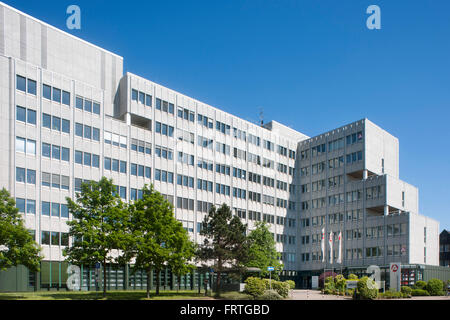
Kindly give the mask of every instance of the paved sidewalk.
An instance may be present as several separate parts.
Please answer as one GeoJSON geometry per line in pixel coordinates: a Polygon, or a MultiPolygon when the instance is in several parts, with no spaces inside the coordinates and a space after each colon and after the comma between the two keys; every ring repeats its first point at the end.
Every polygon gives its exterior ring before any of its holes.
{"type": "MultiPolygon", "coordinates": [[[[291,297],[290,296],[291,300],[316,300],[314,301],[321,300],[352,300],[352,297],[345,296],[325,295],[321,294],[321,292],[317,290],[293,290],[291,297]]],[[[408,300],[412,301],[421,300],[445,300],[450,301],[450,296],[426,296],[422,297],[414,297],[407,299],[380,299],[383,300],[389,300],[393,301],[398,300],[408,300]]]]}
{"type": "Polygon", "coordinates": [[[352,298],[343,296],[327,295],[322,294],[320,291],[316,290],[293,290],[291,298],[293,300],[352,300],[352,298]]]}

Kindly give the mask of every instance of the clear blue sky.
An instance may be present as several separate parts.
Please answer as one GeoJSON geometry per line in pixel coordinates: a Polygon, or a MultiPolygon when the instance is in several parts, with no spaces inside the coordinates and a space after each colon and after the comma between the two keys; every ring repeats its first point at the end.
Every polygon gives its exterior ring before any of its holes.
{"type": "Polygon", "coordinates": [[[400,178],[418,187],[421,213],[441,221],[441,229],[450,229],[450,18],[450,0],[425,1],[336,0],[259,0],[131,1],[28,1],[6,1],[7,4],[124,57],[125,70],[139,75],[251,121],[258,121],[259,108],[264,108],[265,120],[276,120],[311,136],[363,118],[368,118],[400,139],[400,178]],[[82,30],[72,32],[66,28],[66,7],[71,4],[79,5],[82,12],[82,30]],[[382,29],[371,31],[366,28],[366,8],[373,3],[381,7],[382,29]]]}

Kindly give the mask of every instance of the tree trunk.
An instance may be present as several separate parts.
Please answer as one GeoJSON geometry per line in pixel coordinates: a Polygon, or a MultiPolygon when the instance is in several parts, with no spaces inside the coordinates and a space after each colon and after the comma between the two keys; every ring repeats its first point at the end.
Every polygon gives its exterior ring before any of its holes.
{"type": "Polygon", "coordinates": [[[217,272],[216,290],[218,296],[219,295],[220,297],[220,290],[221,276],[221,272],[219,269],[217,272]]]}
{"type": "Polygon", "coordinates": [[[149,270],[147,270],[147,299],[150,299],[150,283],[151,271],[149,270]]]}
{"type": "Polygon", "coordinates": [[[106,259],[104,259],[103,264],[103,298],[106,298],[107,286],[107,280],[106,259]]]}
{"type": "Polygon", "coordinates": [[[157,284],[156,289],[156,295],[160,296],[159,295],[160,279],[160,270],[156,270],[156,277],[157,275],[156,284],[157,284]]]}
{"type": "Polygon", "coordinates": [[[178,278],[178,288],[177,292],[179,292],[181,287],[181,275],[179,275],[178,278]]]}

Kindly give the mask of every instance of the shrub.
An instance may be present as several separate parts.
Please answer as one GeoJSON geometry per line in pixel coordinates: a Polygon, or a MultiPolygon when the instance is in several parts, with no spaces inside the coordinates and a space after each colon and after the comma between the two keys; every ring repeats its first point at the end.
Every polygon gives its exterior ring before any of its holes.
{"type": "Polygon", "coordinates": [[[343,275],[338,275],[335,279],[335,287],[337,291],[341,293],[345,292],[346,288],[347,282],[343,275]]]}
{"type": "Polygon", "coordinates": [[[443,283],[441,280],[437,279],[430,279],[427,284],[426,289],[432,296],[437,296],[442,294],[443,287],[443,283]]]}
{"type": "Polygon", "coordinates": [[[272,289],[276,291],[281,297],[286,298],[288,297],[290,288],[289,284],[285,282],[276,281],[272,281],[272,289]]]}
{"type": "Polygon", "coordinates": [[[351,274],[348,276],[348,280],[358,280],[358,278],[355,274],[351,274]]]}
{"type": "Polygon", "coordinates": [[[263,295],[262,295],[257,299],[260,300],[281,300],[283,299],[282,296],[279,295],[277,291],[273,290],[266,290],[263,295]]]}
{"type": "Polygon", "coordinates": [[[414,289],[416,289],[425,290],[425,289],[427,285],[428,284],[424,281],[417,281],[415,285],[414,284],[414,289]]]}
{"type": "Polygon", "coordinates": [[[376,289],[376,284],[374,280],[370,279],[367,276],[360,279],[357,284],[357,298],[359,299],[368,300],[366,299],[372,300],[377,298],[378,294],[378,289],[376,289]],[[370,289],[367,285],[368,282],[372,284],[374,288],[375,289],[370,289]]]}
{"type": "Polygon", "coordinates": [[[389,290],[384,293],[382,293],[378,296],[381,298],[388,299],[394,299],[407,298],[408,296],[401,292],[398,292],[389,290]]]}
{"type": "Polygon", "coordinates": [[[295,282],[291,280],[286,280],[288,281],[285,281],[290,287],[291,290],[294,290],[296,286],[295,282]]]}
{"type": "Polygon", "coordinates": [[[401,293],[402,293],[408,297],[409,296],[411,296],[412,290],[410,287],[406,286],[402,286],[401,289],[401,293]]]}
{"type": "Polygon", "coordinates": [[[349,296],[353,296],[355,290],[353,289],[347,289],[345,292],[346,295],[349,296]]]}
{"type": "Polygon", "coordinates": [[[428,291],[421,289],[413,289],[411,293],[412,296],[429,296],[430,294],[429,295],[428,291]]]}
{"type": "Polygon", "coordinates": [[[250,295],[254,298],[256,299],[257,297],[261,296],[265,293],[266,289],[266,285],[264,280],[256,277],[250,277],[246,279],[245,283],[246,283],[244,291],[245,293],[250,295]]]}
{"type": "Polygon", "coordinates": [[[234,292],[225,292],[221,294],[220,298],[224,300],[249,300],[253,298],[253,297],[247,294],[241,292],[237,292],[233,291],[234,292]]]}

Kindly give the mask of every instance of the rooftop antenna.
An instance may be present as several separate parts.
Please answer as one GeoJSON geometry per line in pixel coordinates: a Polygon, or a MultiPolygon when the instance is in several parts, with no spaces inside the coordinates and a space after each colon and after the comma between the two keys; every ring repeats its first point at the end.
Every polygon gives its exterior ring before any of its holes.
{"type": "Polygon", "coordinates": [[[262,128],[264,125],[264,109],[262,108],[260,108],[259,119],[260,117],[260,124],[262,128]]]}

